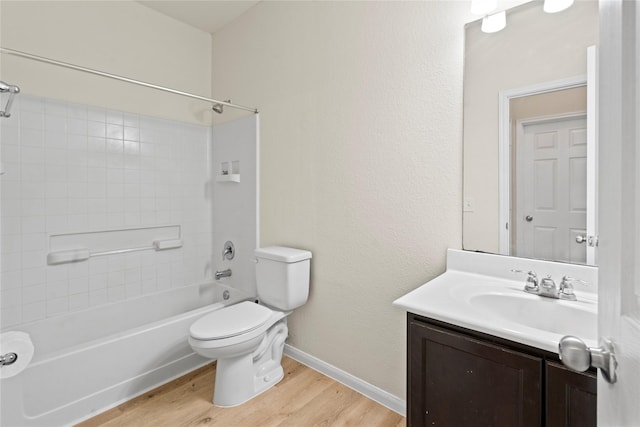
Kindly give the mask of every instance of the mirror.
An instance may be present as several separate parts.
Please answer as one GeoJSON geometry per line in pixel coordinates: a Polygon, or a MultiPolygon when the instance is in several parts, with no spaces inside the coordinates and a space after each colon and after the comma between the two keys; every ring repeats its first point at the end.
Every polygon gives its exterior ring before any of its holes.
{"type": "Polygon", "coordinates": [[[542,1],[532,1],[507,10],[507,27],[498,33],[482,33],[480,19],[465,26],[463,203],[463,249],[566,262],[596,264],[595,241],[588,236],[595,236],[595,195],[587,190],[587,179],[594,183],[597,160],[593,143],[587,148],[587,135],[595,139],[595,83],[588,82],[588,62],[595,64],[595,49],[587,54],[588,47],[596,44],[598,37],[598,1],[578,1],[565,11],[553,14],[544,13],[542,1]],[[558,210],[554,218],[549,212],[558,210]]]}

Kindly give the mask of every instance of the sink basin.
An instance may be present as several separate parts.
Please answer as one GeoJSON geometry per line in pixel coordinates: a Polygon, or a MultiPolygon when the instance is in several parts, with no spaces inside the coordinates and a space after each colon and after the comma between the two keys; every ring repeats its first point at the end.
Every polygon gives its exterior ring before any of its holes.
{"type": "Polygon", "coordinates": [[[501,320],[517,323],[527,327],[562,335],[573,335],[585,340],[597,341],[597,315],[595,311],[589,309],[579,302],[558,300],[531,295],[522,292],[522,295],[514,294],[491,293],[472,296],[469,300],[470,305],[486,312],[486,315],[501,320]]]}

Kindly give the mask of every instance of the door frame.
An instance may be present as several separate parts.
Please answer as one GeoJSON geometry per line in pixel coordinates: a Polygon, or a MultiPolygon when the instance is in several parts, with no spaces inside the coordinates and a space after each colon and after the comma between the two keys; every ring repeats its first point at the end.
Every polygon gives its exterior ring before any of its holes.
{"type": "Polygon", "coordinates": [[[510,181],[511,173],[510,156],[511,133],[510,112],[510,100],[521,97],[575,88],[587,85],[587,75],[581,75],[537,84],[524,87],[499,91],[499,133],[498,138],[499,150],[499,254],[509,255],[511,238],[510,219],[511,187],[510,181]]]}

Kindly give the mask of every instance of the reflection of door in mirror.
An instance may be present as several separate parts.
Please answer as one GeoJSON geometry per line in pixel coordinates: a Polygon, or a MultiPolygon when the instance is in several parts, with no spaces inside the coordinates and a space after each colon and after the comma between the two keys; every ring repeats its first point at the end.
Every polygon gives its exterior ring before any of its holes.
{"type": "Polygon", "coordinates": [[[500,233],[501,253],[526,257],[566,262],[595,264],[597,255],[597,220],[596,216],[597,196],[597,112],[594,107],[597,89],[595,67],[596,47],[589,47],[587,79],[576,77],[500,92],[500,113],[500,219],[505,226],[500,233]]]}
{"type": "MultiPolygon", "coordinates": [[[[511,250],[512,255],[578,263],[586,263],[586,246],[577,242],[576,237],[585,235],[586,229],[586,170],[587,150],[585,102],[587,93],[581,87],[560,92],[576,92],[577,104],[569,108],[584,112],[538,117],[526,117],[527,107],[535,97],[554,97],[555,93],[525,97],[512,101],[512,116],[526,116],[512,121],[515,125],[511,147],[515,158],[512,169],[511,250]],[[520,104],[518,109],[514,104],[520,104]]],[[[566,93],[559,95],[565,100],[571,99],[572,95],[566,93]]]]}

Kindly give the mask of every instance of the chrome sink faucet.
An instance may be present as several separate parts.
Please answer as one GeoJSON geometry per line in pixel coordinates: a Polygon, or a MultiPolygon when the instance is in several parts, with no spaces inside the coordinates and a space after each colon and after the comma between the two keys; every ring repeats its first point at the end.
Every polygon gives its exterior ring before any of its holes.
{"type": "MultiPolygon", "coordinates": [[[[533,271],[528,271],[524,291],[544,297],[574,301],[576,301],[576,297],[574,292],[573,283],[579,283],[586,284],[587,282],[567,276],[563,276],[562,281],[558,287],[550,275],[540,280],[538,279],[537,274],[533,271]]],[[[521,273],[525,273],[524,271],[515,269],[511,272],[521,273]]]]}
{"type": "Polygon", "coordinates": [[[553,298],[559,298],[559,289],[553,279],[549,275],[540,281],[540,285],[537,294],[541,296],[553,298]]]}

